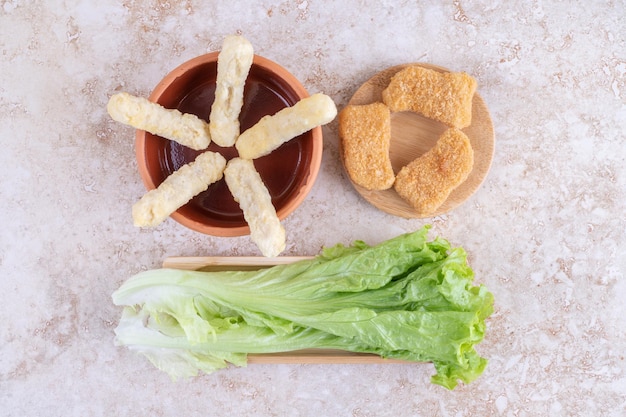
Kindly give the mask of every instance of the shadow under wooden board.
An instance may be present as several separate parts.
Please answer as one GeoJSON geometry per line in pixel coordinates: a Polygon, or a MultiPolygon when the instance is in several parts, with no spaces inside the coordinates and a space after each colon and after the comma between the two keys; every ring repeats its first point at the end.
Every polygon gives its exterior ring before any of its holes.
{"type": "MultiPolygon", "coordinates": [[[[462,130],[468,137],[474,151],[474,166],[467,179],[455,189],[451,193],[445,202],[430,217],[445,214],[465,202],[482,184],[491,166],[495,145],[495,139],[492,121],[487,106],[479,94],[475,92],[472,103],[472,124],[462,130]]],[[[391,132],[390,157],[392,166],[396,174],[406,165],[432,148],[439,137],[449,127],[441,123],[412,112],[391,112],[391,132]]],[[[362,85],[354,94],[348,104],[353,105],[363,105],[382,101],[382,92],[388,85],[392,77],[399,71],[409,66],[419,66],[443,72],[450,71],[444,68],[424,63],[411,63],[391,67],[376,74],[362,85]]],[[[380,191],[367,189],[352,182],[355,189],[362,197],[377,208],[390,214],[405,218],[423,218],[392,188],[380,191]]]]}
{"type": "MultiPolygon", "coordinates": [[[[405,361],[393,359],[385,359],[377,355],[364,353],[355,353],[346,351],[325,349],[305,349],[288,352],[281,352],[266,354],[248,354],[248,363],[253,364],[377,364],[410,363],[405,361]]],[[[161,265],[165,268],[211,272],[228,270],[233,271],[241,271],[256,270],[270,267],[281,264],[285,264],[313,258],[308,256],[278,257],[219,257],[210,256],[206,257],[167,257],[161,265]]]]}

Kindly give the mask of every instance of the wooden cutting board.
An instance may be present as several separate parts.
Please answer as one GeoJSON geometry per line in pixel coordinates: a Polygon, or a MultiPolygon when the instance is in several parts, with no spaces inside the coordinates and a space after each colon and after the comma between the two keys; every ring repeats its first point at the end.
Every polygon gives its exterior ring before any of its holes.
{"type": "MultiPolygon", "coordinates": [[[[480,188],[490,170],[495,148],[495,136],[491,117],[486,104],[479,93],[475,93],[472,102],[472,124],[462,130],[468,137],[474,151],[474,167],[466,180],[450,193],[446,201],[433,213],[426,217],[435,217],[449,212],[464,203],[480,188]]],[[[412,112],[392,112],[391,119],[390,161],[396,174],[406,165],[432,148],[440,136],[448,127],[441,123],[412,112]]],[[[347,104],[354,105],[364,105],[382,101],[382,92],[396,73],[409,66],[420,66],[442,72],[449,72],[448,69],[425,63],[411,63],[390,67],[376,74],[359,87],[347,104]]],[[[385,190],[368,190],[351,181],[357,192],[366,200],[379,209],[393,215],[405,218],[423,218],[392,188],[385,190]]],[[[340,152],[343,160],[343,148],[340,140],[340,152]]]]}
{"type": "MultiPolygon", "coordinates": [[[[248,354],[248,363],[257,364],[377,364],[406,363],[406,361],[391,359],[385,359],[373,354],[347,352],[339,350],[313,349],[305,349],[296,351],[267,354],[248,354]]],[[[282,264],[290,263],[313,258],[308,256],[287,256],[270,258],[264,257],[169,257],[165,259],[162,266],[166,268],[189,270],[214,271],[235,270],[256,270],[282,264]]]]}

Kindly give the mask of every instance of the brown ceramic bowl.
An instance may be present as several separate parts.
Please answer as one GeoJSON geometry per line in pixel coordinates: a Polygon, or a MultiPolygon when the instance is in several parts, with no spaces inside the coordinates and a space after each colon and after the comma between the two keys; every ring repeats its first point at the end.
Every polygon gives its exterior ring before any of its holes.
{"type": "MultiPolygon", "coordinates": [[[[304,199],[312,187],[319,171],[322,156],[323,142],[321,127],[317,127],[289,141],[268,155],[255,160],[254,164],[269,191],[278,216],[282,220],[295,210],[304,199]]],[[[176,108],[185,113],[192,113],[207,121],[214,98],[218,51],[190,59],[167,75],[156,87],[148,99],[168,108],[176,108]]],[[[262,116],[275,113],[284,107],[291,106],[309,94],[299,81],[281,66],[265,58],[255,55],[244,90],[244,102],[240,116],[241,131],[253,126],[262,116]]],[[[239,236],[249,234],[250,230],[244,218],[243,213],[222,179],[195,197],[191,201],[171,215],[175,221],[195,231],[216,236],[239,236]]],[[[136,134],[136,156],[141,177],[148,190],[154,189],[169,175],[183,165],[194,160],[199,152],[139,129],[136,134]]],[[[234,147],[224,148],[212,143],[207,150],[218,152],[228,160],[239,155],[234,147]]]]}

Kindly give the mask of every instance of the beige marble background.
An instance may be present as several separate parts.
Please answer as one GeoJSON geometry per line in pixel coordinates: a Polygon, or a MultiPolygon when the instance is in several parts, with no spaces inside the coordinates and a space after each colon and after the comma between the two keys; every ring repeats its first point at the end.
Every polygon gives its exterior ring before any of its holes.
{"type": "Polygon", "coordinates": [[[623,1],[347,1],[295,0],[273,1],[36,1],[0,0],[0,339],[0,416],[384,416],[626,416],[626,235],[626,52],[625,5],[623,1]],[[359,85],[379,70],[401,63],[421,61],[472,73],[492,114],[497,140],[493,167],[482,188],[467,203],[445,216],[423,220],[396,219],[368,205],[351,187],[338,158],[336,121],[324,128],[325,149],[320,177],[306,202],[284,222],[289,237],[285,255],[311,255],[327,245],[361,239],[373,244],[431,222],[434,233],[466,248],[478,280],[496,295],[496,309],[479,351],[491,360],[481,379],[450,392],[429,383],[432,365],[253,365],[175,383],[141,357],[113,345],[113,331],[121,311],[111,303],[110,294],[131,274],[157,266],[169,255],[259,255],[249,238],[215,238],[191,232],[170,220],[154,230],[136,230],[131,223],[130,206],[144,193],[134,158],[133,131],[110,120],[104,109],[109,96],[120,89],[146,96],[166,73],[190,58],[219,48],[225,34],[246,35],[260,54],[285,66],[312,92],[327,92],[341,109],[359,85]]]}

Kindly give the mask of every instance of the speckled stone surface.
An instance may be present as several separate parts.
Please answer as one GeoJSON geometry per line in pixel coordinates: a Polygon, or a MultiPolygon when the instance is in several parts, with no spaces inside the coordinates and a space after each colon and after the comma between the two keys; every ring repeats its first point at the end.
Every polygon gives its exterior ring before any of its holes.
{"type": "Polygon", "coordinates": [[[202,2],[198,1],[32,1],[0,0],[0,200],[0,416],[237,416],[626,416],[626,220],[626,39],[624,2],[383,1],[353,0],[334,2],[311,0],[202,2]],[[496,134],[496,150],[492,168],[482,188],[466,203],[445,216],[421,220],[397,219],[370,206],[352,189],[339,160],[336,121],[324,128],[325,148],[320,176],[305,203],[284,222],[288,238],[285,255],[313,255],[323,246],[360,239],[373,244],[431,222],[433,236],[440,235],[467,250],[477,280],[496,294],[495,312],[489,320],[487,337],[477,350],[491,361],[480,380],[451,392],[429,383],[433,365],[252,365],[174,383],[140,356],[113,345],[113,331],[121,311],[111,303],[111,293],[133,273],[159,266],[165,257],[175,255],[259,255],[249,238],[215,238],[194,233],[169,220],[154,230],[138,230],[133,226],[129,207],[144,193],[134,157],[134,131],[111,120],[104,109],[110,94],[123,90],[146,97],[164,75],[189,58],[218,49],[225,34],[241,33],[252,42],[257,53],[280,63],[300,79],[309,91],[329,94],[341,109],[360,85],[378,71],[396,64],[420,61],[468,72],[477,78],[480,92],[490,109],[496,134]]]}

